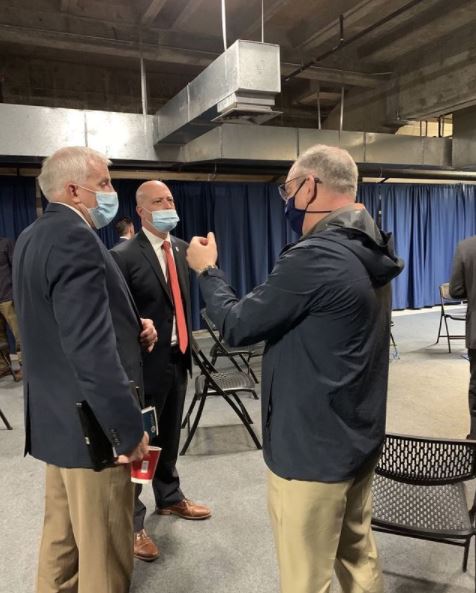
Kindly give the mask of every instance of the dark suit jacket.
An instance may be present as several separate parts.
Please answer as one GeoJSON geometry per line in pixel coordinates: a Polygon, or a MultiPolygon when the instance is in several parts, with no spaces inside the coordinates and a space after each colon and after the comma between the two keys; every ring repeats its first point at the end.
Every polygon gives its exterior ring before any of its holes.
{"type": "Polygon", "coordinates": [[[14,293],[22,340],[24,376],[26,438],[25,452],[49,463],[62,467],[92,467],[82,433],[75,403],[86,399],[119,455],[131,451],[141,439],[143,432],[140,409],[129,388],[129,378],[141,383],[141,351],[138,339],[141,327],[137,311],[121,274],[111,256],[94,231],[72,210],[61,204],[50,204],[43,215],[20,235],[14,252],[13,273],[14,293]]]}
{"type": "MultiPolygon", "coordinates": [[[[156,390],[160,375],[168,363],[174,311],[171,293],[153,248],[142,229],[132,239],[114,247],[111,252],[123,273],[141,316],[152,319],[158,332],[158,343],[151,353],[143,353],[145,393],[152,396],[156,390]]],[[[171,240],[186,317],[189,336],[189,345],[191,341],[191,312],[190,301],[189,272],[186,260],[187,243],[177,238],[171,236],[171,240]]],[[[186,354],[187,368],[191,371],[191,356],[190,346],[186,354]]]]}
{"type": "Polygon", "coordinates": [[[452,297],[462,299],[468,299],[468,304],[466,322],[466,346],[470,349],[476,349],[476,237],[471,237],[460,242],[457,246],[454,258],[452,274],[449,286],[449,291],[452,297]]]}

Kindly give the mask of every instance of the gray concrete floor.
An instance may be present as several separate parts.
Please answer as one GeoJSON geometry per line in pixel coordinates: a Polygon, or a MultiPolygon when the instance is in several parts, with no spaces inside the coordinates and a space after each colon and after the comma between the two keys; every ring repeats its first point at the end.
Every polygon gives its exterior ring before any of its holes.
{"type": "MultiPolygon", "coordinates": [[[[161,557],[153,564],[136,563],[132,593],[223,593],[278,593],[276,564],[265,502],[265,469],[261,456],[234,414],[222,400],[211,399],[207,402],[201,425],[187,455],[180,458],[178,465],[185,494],[212,507],[214,517],[204,522],[188,522],[175,518],[148,514],[146,528],[161,548],[161,557]]],[[[394,335],[399,347],[400,359],[391,362],[388,413],[388,430],[392,432],[461,438],[468,432],[467,389],[469,370],[463,342],[455,343],[453,353],[449,355],[444,343],[434,346],[439,316],[436,311],[413,315],[395,315],[394,335]]],[[[23,440],[21,387],[7,378],[0,380],[0,405],[14,426],[14,431],[6,431],[0,425],[0,473],[1,477],[0,540],[0,593],[31,593],[34,589],[37,552],[43,509],[43,465],[34,459],[22,457],[23,440]]],[[[471,551],[469,571],[465,574],[461,572],[462,550],[448,546],[387,535],[376,534],[385,574],[386,593],[467,593],[474,590],[474,555],[471,551]]],[[[259,430],[259,402],[244,397],[244,401],[259,430]]],[[[144,499],[150,510],[154,508],[150,488],[145,488],[144,499]]],[[[333,585],[333,593],[339,591],[339,586],[333,585]]]]}

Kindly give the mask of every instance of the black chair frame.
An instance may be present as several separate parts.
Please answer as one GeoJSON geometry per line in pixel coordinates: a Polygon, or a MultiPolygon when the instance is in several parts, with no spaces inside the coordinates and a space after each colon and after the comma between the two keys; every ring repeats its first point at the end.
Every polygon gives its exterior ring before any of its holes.
{"type": "Polygon", "coordinates": [[[458,304],[462,305],[464,302],[457,299],[453,299],[449,294],[449,283],[444,283],[439,286],[440,302],[440,306],[441,310],[438,334],[436,344],[439,344],[440,337],[447,339],[449,353],[451,353],[451,340],[460,339],[465,339],[465,334],[450,334],[448,323],[448,319],[455,321],[466,321],[466,314],[457,313],[457,312],[448,313],[444,306],[454,304],[458,304]],[[442,333],[442,328],[444,322],[446,333],[442,333]]]}
{"type": "Polygon", "coordinates": [[[188,448],[197,430],[207,397],[212,396],[218,396],[223,398],[238,416],[250,435],[257,449],[262,449],[261,444],[252,427],[253,422],[237,392],[249,392],[255,395],[254,383],[250,376],[242,371],[228,371],[218,372],[197,344],[196,340],[192,337],[192,356],[201,373],[195,380],[195,394],[182,422],[182,428],[188,427],[188,434],[179,455],[184,455],[188,448]],[[194,420],[191,423],[191,417],[197,403],[198,405],[194,420]]]}
{"type": "MultiPolygon", "coordinates": [[[[390,342],[393,349],[393,357],[391,357],[395,360],[400,358],[400,357],[397,345],[392,332],[390,329],[390,342]]],[[[394,325],[394,321],[392,319],[391,323],[391,327],[395,326],[394,325]]]]}
{"type": "MultiPolygon", "coordinates": [[[[8,367],[13,378],[16,380],[15,374],[13,368],[9,354],[8,343],[2,341],[0,344],[0,357],[8,367]]],[[[3,422],[8,431],[13,429],[7,418],[3,412],[0,407],[0,418],[3,422]]]]}
{"type": "Polygon", "coordinates": [[[246,372],[251,375],[256,384],[259,382],[257,377],[251,366],[251,359],[255,357],[262,356],[263,347],[256,345],[240,348],[230,347],[226,344],[223,338],[206,312],[206,309],[201,309],[201,316],[204,322],[206,328],[213,340],[213,345],[210,351],[211,362],[214,366],[219,357],[227,357],[237,369],[242,372],[243,368],[237,361],[237,357],[244,365],[246,372]]]}
{"type": "Polygon", "coordinates": [[[373,487],[373,513],[372,524],[375,531],[463,547],[463,571],[466,573],[471,539],[476,533],[475,525],[476,495],[470,510],[467,506],[464,482],[476,478],[476,441],[426,438],[392,434],[387,434],[383,450],[375,472],[373,487]]]}

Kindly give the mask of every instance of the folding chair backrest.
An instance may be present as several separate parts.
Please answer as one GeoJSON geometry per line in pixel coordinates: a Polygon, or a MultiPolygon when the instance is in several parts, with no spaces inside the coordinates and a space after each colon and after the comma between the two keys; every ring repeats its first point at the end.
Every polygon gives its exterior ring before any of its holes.
{"type": "Polygon", "coordinates": [[[217,385],[212,376],[213,373],[217,372],[216,369],[209,360],[203,351],[199,346],[197,340],[192,336],[192,356],[195,362],[199,368],[202,374],[206,377],[207,381],[211,384],[213,388],[217,388],[219,389],[217,385]]]}
{"type": "Polygon", "coordinates": [[[456,299],[451,296],[449,290],[449,283],[444,283],[439,286],[439,288],[441,305],[443,309],[446,304],[458,304],[462,302],[460,299],[456,299]]]}
{"type": "Polygon", "coordinates": [[[206,312],[205,308],[200,311],[200,312],[206,328],[215,343],[226,353],[226,349],[220,338],[220,335],[216,327],[206,312]]]}
{"type": "Polygon", "coordinates": [[[448,484],[476,478],[476,442],[457,440],[424,438],[401,435],[388,434],[385,441],[383,451],[377,467],[376,473],[401,482],[424,485],[448,484]]]}

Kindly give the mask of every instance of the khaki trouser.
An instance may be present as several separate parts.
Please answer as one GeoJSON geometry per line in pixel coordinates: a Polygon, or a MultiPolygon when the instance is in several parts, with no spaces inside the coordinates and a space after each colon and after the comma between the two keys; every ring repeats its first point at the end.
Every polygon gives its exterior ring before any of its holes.
{"type": "Polygon", "coordinates": [[[272,472],[268,473],[268,506],[271,518],[280,571],[281,593],[329,593],[334,568],[344,593],[383,593],[383,581],[376,548],[371,529],[371,486],[373,475],[372,470],[352,480],[336,483],[312,482],[282,479],[272,472]]]}
{"type": "MultiPolygon", "coordinates": [[[[21,364],[20,337],[18,324],[14,306],[12,301],[0,302],[0,342],[6,343],[7,341],[6,325],[8,325],[16,341],[16,348],[20,362],[21,364]]],[[[0,356],[0,373],[6,369],[7,367],[3,359],[0,356]]]]}
{"type": "Polygon", "coordinates": [[[119,466],[98,472],[88,469],[69,469],[46,465],[45,517],[39,559],[37,593],[128,593],[133,566],[133,518],[134,486],[130,480],[130,465],[119,466]]]}

